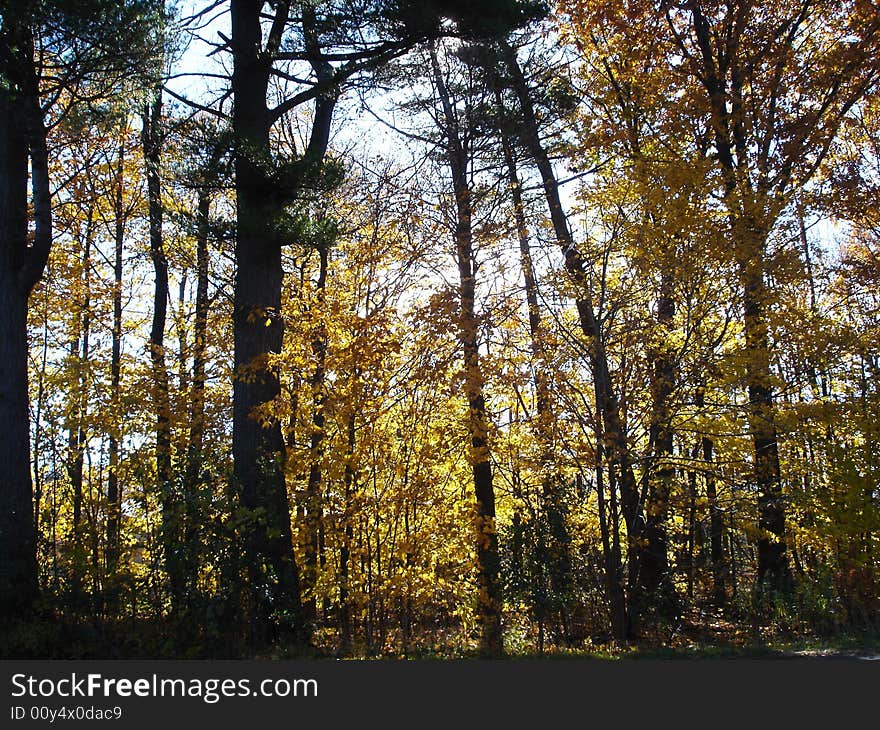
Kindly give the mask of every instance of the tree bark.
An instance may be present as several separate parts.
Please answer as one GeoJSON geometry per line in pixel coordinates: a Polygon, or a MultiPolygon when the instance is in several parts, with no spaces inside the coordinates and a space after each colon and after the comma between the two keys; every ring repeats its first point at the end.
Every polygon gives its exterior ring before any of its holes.
{"type": "Polygon", "coordinates": [[[235,183],[237,218],[233,320],[234,338],[233,428],[234,487],[249,518],[242,530],[243,546],[249,573],[251,608],[251,640],[259,645],[275,640],[282,629],[306,640],[300,597],[300,578],[293,551],[288,496],[284,473],[285,446],[279,421],[270,410],[280,391],[277,369],[269,360],[281,352],[283,342],[281,241],[276,226],[283,206],[265,170],[271,159],[269,135],[272,120],[266,107],[271,55],[262,51],[261,2],[252,0],[231,0],[235,155],[235,183]]]}
{"type": "Polygon", "coordinates": [[[616,496],[613,487],[606,507],[605,488],[602,463],[603,459],[601,439],[597,433],[596,469],[595,467],[600,530],[605,566],[605,591],[609,606],[612,635],[615,641],[624,642],[628,635],[628,625],[618,524],[616,496]]]}
{"type": "MultiPolygon", "coordinates": [[[[772,191],[767,181],[768,170],[758,162],[757,183],[752,182],[749,158],[749,131],[746,127],[747,116],[743,111],[743,83],[748,77],[735,54],[745,25],[730,27],[732,36],[724,53],[732,54],[722,65],[715,63],[717,36],[712,36],[711,25],[698,2],[690,5],[695,40],[700,51],[702,71],[699,79],[705,89],[710,106],[712,131],[722,176],[725,201],[728,211],[735,258],[741,279],[746,358],[746,376],[749,404],[748,420],[753,442],[754,477],[758,495],[758,589],[784,593],[790,588],[791,578],[785,542],[785,506],[782,491],[777,440],[776,409],[771,382],[771,358],[766,320],[765,256],[769,224],[754,213],[774,206],[772,199],[782,195],[788,183],[793,160],[791,156],[783,162],[778,178],[772,191]]],[[[768,148],[779,142],[775,134],[765,140],[768,148]]]]}
{"type": "Polygon", "coordinates": [[[767,296],[763,275],[764,243],[765,237],[745,221],[734,229],[739,232],[736,243],[738,251],[743,290],[744,333],[747,358],[746,372],[749,407],[749,424],[754,444],[754,476],[758,494],[758,586],[771,592],[784,592],[789,588],[791,579],[785,535],[785,505],[782,489],[777,439],[776,409],[771,382],[770,353],[765,311],[767,296]]]}
{"type": "Polygon", "coordinates": [[[72,492],[72,545],[71,591],[75,609],[81,608],[83,567],[85,562],[85,554],[83,546],[83,508],[84,462],[86,448],[86,421],[89,404],[87,390],[90,352],[91,316],[91,255],[93,231],[93,201],[90,204],[84,236],[81,269],[82,302],[76,302],[75,334],[70,344],[70,356],[75,372],[69,396],[70,405],[68,427],[68,447],[67,466],[72,492]]]}
{"type": "Polygon", "coordinates": [[[207,333],[209,274],[209,242],[211,197],[207,187],[207,181],[203,181],[198,193],[196,228],[196,296],[193,327],[192,372],[190,395],[190,420],[187,440],[183,495],[184,505],[184,524],[183,543],[185,554],[185,571],[187,582],[187,591],[190,597],[196,588],[201,560],[198,527],[202,518],[203,459],[205,428],[205,401],[207,333]]]}
{"type": "Polygon", "coordinates": [[[187,446],[188,450],[187,471],[189,488],[194,489],[200,475],[205,431],[205,400],[206,366],[209,271],[210,196],[204,186],[198,191],[196,246],[196,296],[194,316],[194,330],[191,396],[190,401],[190,426],[187,446]]]}
{"type": "Polygon", "coordinates": [[[29,445],[27,308],[31,285],[21,275],[32,252],[27,247],[28,228],[27,213],[28,137],[20,122],[25,110],[20,95],[0,87],[0,473],[3,477],[0,481],[0,618],[6,620],[28,616],[33,608],[37,592],[36,534],[34,529],[29,445]]]}
{"type": "MultiPolygon", "coordinates": [[[[724,532],[723,517],[723,510],[718,500],[713,461],[714,442],[709,435],[703,434],[700,439],[700,448],[702,455],[704,474],[704,480],[709,511],[710,527],[710,551],[713,579],[713,599],[718,606],[724,605],[726,601],[726,585],[727,567],[724,556],[723,539],[724,532]]],[[[698,386],[695,398],[695,406],[699,409],[703,409],[705,402],[704,388],[698,386]]]]}
{"type": "Polygon", "coordinates": [[[670,496],[674,475],[674,468],[669,461],[673,458],[674,432],[671,425],[671,398],[675,387],[676,373],[674,354],[665,343],[675,314],[675,303],[672,292],[673,274],[666,263],[662,272],[658,304],[657,322],[661,344],[649,354],[652,362],[651,379],[652,407],[649,439],[653,447],[653,463],[649,467],[649,489],[645,505],[645,525],[640,548],[638,582],[633,601],[639,601],[640,606],[634,606],[633,612],[636,616],[649,606],[656,608],[664,617],[673,617],[678,609],[678,598],[669,573],[667,521],[670,496]]]}
{"type": "Polygon", "coordinates": [[[43,490],[40,465],[42,460],[42,412],[45,404],[46,388],[46,376],[48,357],[49,316],[48,309],[48,288],[44,288],[43,316],[42,329],[42,352],[40,369],[38,374],[36,411],[34,417],[33,457],[32,456],[34,499],[34,526],[35,534],[39,537],[41,525],[41,517],[43,490]]]}
{"type": "Polygon", "coordinates": [[[343,537],[340,549],[339,587],[340,617],[340,649],[344,655],[350,653],[352,641],[351,612],[350,562],[353,539],[353,514],[354,510],[353,497],[357,487],[354,460],[356,441],[356,413],[352,410],[348,416],[347,427],[347,456],[344,474],[344,492],[343,537]]]}

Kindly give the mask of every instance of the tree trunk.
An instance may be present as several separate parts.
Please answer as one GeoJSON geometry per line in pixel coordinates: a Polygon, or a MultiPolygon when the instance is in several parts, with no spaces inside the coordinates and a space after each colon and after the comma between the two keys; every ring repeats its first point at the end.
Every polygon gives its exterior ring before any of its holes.
{"type": "Polygon", "coordinates": [[[205,427],[205,399],[207,332],[209,273],[209,254],[210,196],[203,186],[198,192],[196,250],[196,296],[194,318],[194,331],[192,377],[192,385],[190,403],[190,430],[188,440],[188,470],[190,483],[194,483],[198,478],[201,466],[205,427]]]}
{"type": "Polygon", "coordinates": [[[480,651],[485,656],[497,657],[503,653],[501,622],[500,564],[495,516],[495,499],[488,441],[489,428],[483,391],[484,385],[478,350],[478,324],[475,308],[475,264],[473,256],[472,211],[471,193],[467,177],[468,155],[436,56],[432,49],[431,59],[434,78],[445,120],[446,152],[452,178],[456,209],[455,243],[460,285],[460,300],[459,339],[463,350],[465,393],[469,407],[470,457],[476,501],[475,525],[477,549],[478,585],[477,614],[481,629],[480,651]]]}
{"type": "Polygon", "coordinates": [[[184,608],[186,599],[186,577],[184,573],[180,537],[183,519],[178,491],[175,487],[172,460],[172,439],[169,378],[165,356],[164,340],[169,292],[168,267],[163,238],[163,214],[160,177],[163,134],[161,127],[162,102],[160,89],[154,89],[151,101],[144,106],[142,137],[147,180],[149,219],[150,254],[154,269],[153,315],[148,346],[151,358],[153,399],[155,418],[155,445],[156,479],[162,511],[162,542],[165,568],[168,576],[172,615],[179,615],[184,608]]]}
{"type": "MultiPolygon", "coordinates": [[[[710,25],[699,6],[691,5],[694,32],[706,66],[700,78],[711,106],[712,128],[730,225],[734,252],[742,289],[743,323],[746,357],[746,379],[749,403],[748,418],[753,441],[754,479],[758,494],[758,569],[757,586],[760,591],[785,592],[791,586],[785,538],[785,506],[783,500],[777,441],[776,410],[771,382],[771,357],[766,319],[765,256],[769,224],[754,213],[774,207],[770,200],[784,191],[786,183],[777,181],[778,190],[774,193],[767,184],[765,168],[759,171],[757,184],[751,182],[747,153],[748,137],[741,107],[744,77],[735,61],[723,71],[710,62],[716,40],[711,37],[710,25]],[[728,99],[732,102],[732,110],[728,110],[728,99]],[[728,91],[726,74],[730,71],[728,91]]],[[[739,28],[731,48],[737,47],[739,28]]],[[[767,140],[768,147],[776,141],[772,135],[767,140]]]]}
{"type": "Polygon", "coordinates": [[[48,357],[49,320],[48,315],[48,288],[44,288],[42,335],[42,354],[37,386],[37,400],[34,419],[33,458],[32,456],[34,499],[34,526],[35,534],[39,537],[41,525],[40,519],[42,506],[43,488],[40,465],[42,460],[42,411],[45,403],[46,389],[46,376],[48,357]]]}
{"type": "Polygon", "coordinates": [[[771,382],[770,351],[765,313],[767,294],[763,278],[765,237],[755,224],[739,218],[734,227],[743,291],[744,332],[746,351],[746,372],[749,407],[749,424],[754,444],[754,476],[758,494],[758,587],[773,592],[784,592],[789,588],[791,578],[787,556],[785,534],[785,506],[782,490],[777,440],[776,411],[771,382]]]}
{"type": "Polygon", "coordinates": [[[672,293],[673,273],[667,267],[662,271],[658,305],[657,324],[660,330],[661,345],[649,355],[653,365],[651,375],[652,408],[649,440],[653,446],[654,462],[649,465],[649,489],[645,505],[645,525],[639,552],[639,571],[635,594],[631,598],[633,615],[638,616],[644,608],[655,607],[664,617],[673,617],[678,611],[678,598],[669,573],[667,528],[666,523],[671,489],[674,477],[674,467],[670,464],[673,456],[674,432],[671,425],[670,401],[675,387],[676,375],[674,355],[665,343],[675,314],[675,304],[672,293]]]}
{"type": "Polygon", "coordinates": [[[122,498],[118,477],[120,450],[120,418],[119,407],[121,364],[122,324],[122,289],[123,255],[125,224],[123,202],[123,179],[125,146],[124,137],[119,149],[116,173],[114,276],[111,363],[111,400],[109,438],[109,469],[107,485],[106,560],[106,568],[108,580],[112,586],[116,584],[119,554],[121,503],[122,498]]]}
{"type": "MultiPolygon", "coordinates": [[[[715,474],[713,470],[713,460],[714,442],[710,436],[703,434],[700,440],[702,459],[704,463],[704,480],[709,511],[710,527],[710,554],[712,566],[713,582],[713,599],[718,607],[726,604],[726,584],[727,568],[724,556],[723,541],[724,530],[723,519],[723,510],[718,501],[715,474]]],[[[704,408],[704,392],[702,387],[698,387],[695,397],[695,404],[698,409],[704,408]]]]}
{"type": "Polygon", "coordinates": [[[597,433],[596,480],[600,530],[605,566],[605,590],[609,606],[612,635],[615,641],[624,642],[628,634],[627,616],[617,518],[617,506],[614,492],[612,489],[610,504],[606,507],[605,489],[602,464],[601,441],[597,433]]]}
{"type": "MultiPolygon", "coordinates": [[[[501,139],[510,188],[517,231],[528,313],[534,385],[536,394],[536,407],[535,432],[542,451],[541,461],[543,516],[546,522],[549,544],[538,546],[539,553],[547,556],[551,603],[563,609],[562,602],[570,581],[570,540],[565,522],[565,511],[559,494],[562,478],[555,466],[555,441],[554,437],[555,419],[546,369],[544,335],[538,298],[537,282],[530,250],[527,222],[513,149],[507,137],[502,134],[501,139]]],[[[500,94],[496,94],[497,104],[500,109],[500,94]]]]}
{"type": "Polygon", "coordinates": [[[304,517],[304,555],[302,581],[304,600],[304,616],[307,621],[315,621],[317,614],[317,600],[316,591],[319,575],[319,561],[323,516],[322,496],[321,492],[324,428],[325,424],[324,405],[326,399],[324,391],[327,344],[327,335],[323,308],[328,266],[328,245],[322,244],[319,248],[319,270],[316,285],[316,296],[320,320],[316,325],[311,344],[315,365],[310,381],[313,409],[310,442],[310,466],[305,494],[304,517]]]}
{"type": "Polygon", "coordinates": [[[183,542],[186,559],[186,573],[189,594],[196,589],[200,564],[200,546],[198,542],[198,526],[203,517],[201,497],[205,425],[205,396],[209,271],[210,195],[204,181],[198,192],[196,231],[196,295],[193,330],[193,349],[192,378],[190,394],[190,420],[187,445],[184,488],[183,492],[185,529],[183,542]]]}
{"type": "Polygon", "coordinates": [[[343,537],[340,549],[340,570],[339,586],[340,618],[340,649],[344,656],[351,651],[352,636],[350,594],[350,566],[351,548],[353,541],[353,526],[352,522],[354,509],[353,496],[357,488],[354,464],[354,455],[356,443],[356,415],[353,409],[348,417],[347,428],[347,446],[348,450],[344,474],[344,492],[343,537]]]}
{"type": "MultiPolygon", "coordinates": [[[[713,576],[713,593],[716,604],[723,605],[726,601],[726,566],[723,551],[723,512],[718,502],[716,487],[715,476],[710,470],[706,470],[705,481],[710,518],[710,534],[711,556],[713,576]]],[[[704,436],[701,440],[704,461],[707,467],[711,467],[713,458],[713,442],[711,438],[704,436]]]]}
{"type": "MultiPolygon", "coordinates": [[[[688,602],[692,607],[694,598],[695,566],[694,550],[696,539],[696,530],[697,488],[697,473],[692,464],[688,472],[688,501],[687,524],[687,594],[688,602]]],[[[699,442],[693,446],[690,456],[693,463],[699,456],[699,442]]]]}
{"type": "Polygon", "coordinates": [[[82,301],[77,303],[75,334],[70,344],[70,355],[75,371],[70,397],[70,413],[68,427],[68,471],[72,492],[72,540],[73,546],[71,580],[71,590],[76,610],[82,606],[82,581],[85,556],[83,545],[83,509],[84,463],[86,448],[86,422],[88,407],[88,378],[90,351],[91,315],[91,254],[93,231],[93,209],[90,204],[83,243],[81,270],[82,301]]]}
{"type": "Polygon", "coordinates": [[[20,121],[24,111],[21,99],[13,92],[0,87],[0,475],[0,616],[5,620],[24,617],[30,613],[37,595],[36,533],[34,529],[29,437],[27,307],[31,284],[21,277],[28,255],[27,187],[28,175],[28,140],[20,121]]]}
{"type": "Polygon", "coordinates": [[[235,488],[250,520],[242,527],[243,546],[249,573],[251,605],[251,641],[262,645],[276,639],[281,628],[302,640],[306,638],[302,614],[299,573],[294,557],[287,490],[284,474],[285,447],[279,422],[271,411],[280,389],[276,366],[268,360],[281,352],[283,341],[281,243],[276,225],[282,206],[264,168],[271,158],[269,139],[270,121],[266,100],[271,58],[262,52],[261,1],[231,0],[235,157],[237,225],[235,252],[234,312],[233,455],[235,488]]]}

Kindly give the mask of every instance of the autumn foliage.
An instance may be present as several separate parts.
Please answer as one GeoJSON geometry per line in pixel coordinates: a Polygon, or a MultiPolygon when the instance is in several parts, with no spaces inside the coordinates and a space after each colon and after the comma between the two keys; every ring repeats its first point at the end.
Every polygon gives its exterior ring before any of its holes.
{"type": "Polygon", "coordinates": [[[0,296],[26,307],[27,342],[14,343],[16,324],[0,324],[5,352],[27,354],[27,399],[17,396],[29,443],[15,446],[20,479],[3,493],[1,602],[20,619],[0,648],[20,656],[495,656],[707,641],[708,626],[726,625],[731,642],[778,636],[875,635],[880,628],[880,207],[880,13],[872,2],[635,2],[487,3],[498,23],[479,22],[458,3],[441,3],[416,19],[407,3],[247,3],[236,0],[177,15],[157,3],[98,3],[100,12],[136,12],[153,55],[139,64],[104,61],[80,75],[59,73],[100,54],[78,56],[63,34],[65,6],[23,24],[0,13],[0,140],[25,140],[20,155],[0,154],[0,201],[29,202],[0,216],[0,296]],[[15,257],[37,253],[47,220],[52,231],[45,268],[26,291],[16,288],[15,257]],[[50,194],[40,196],[40,159],[45,159],[50,194]],[[209,39],[181,55],[186,35],[209,39]],[[8,110],[31,102],[26,123],[8,110]]]}

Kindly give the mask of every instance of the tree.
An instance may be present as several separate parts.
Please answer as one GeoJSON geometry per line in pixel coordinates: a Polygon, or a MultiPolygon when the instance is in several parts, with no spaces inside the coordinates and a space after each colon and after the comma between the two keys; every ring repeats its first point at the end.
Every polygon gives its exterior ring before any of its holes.
{"type": "MultiPolygon", "coordinates": [[[[749,414],[760,536],[758,544],[759,585],[778,592],[791,583],[785,535],[785,502],[780,475],[777,416],[772,375],[768,317],[773,297],[766,284],[768,238],[794,195],[812,180],[851,110],[877,82],[876,57],[880,26],[871,4],[856,0],[848,3],[803,3],[792,7],[747,3],[690,2],[684,5],[639,3],[623,9],[611,3],[588,8],[575,2],[568,6],[581,37],[588,39],[592,28],[605,22],[624,40],[631,54],[654,52],[658,36],[664,40],[666,71],[684,95],[666,111],[679,119],[682,128],[693,129],[698,118],[709,137],[708,157],[715,163],[717,192],[727,214],[732,255],[739,270],[749,414]]],[[[640,83],[631,75],[625,83],[640,83]]]]}
{"type": "MultiPolygon", "coordinates": [[[[487,26],[486,17],[475,8],[439,3],[430,12],[414,14],[408,4],[385,6],[364,1],[354,12],[347,5],[280,2],[272,8],[264,41],[262,1],[233,0],[231,4],[232,35],[229,44],[233,60],[232,79],[237,218],[235,302],[234,306],[235,364],[233,433],[234,477],[243,507],[250,512],[254,521],[244,534],[255,614],[253,626],[259,641],[266,639],[279,616],[300,639],[305,634],[299,596],[299,571],[291,551],[291,533],[283,469],[285,448],[278,419],[271,415],[271,405],[281,393],[271,357],[281,352],[283,339],[281,247],[301,233],[284,212],[309,187],[333,186],[333,166],[325,164],[334,110],[344,83],[400,55],[413,45],[438,32],[442,16],[453,16],[463,32],[478,32],[487,26]],[[270,130],[281,117],[307,102],[315,102],[307,144],[293,157],[283,161],[274,156],[270,143],[270,130]],[[301,89],[271,109],[266,107],[269,82],[273,79],[308,78],[301,89]],[[298,74],[284,69],[299,62],[298,74]]],[[[506,11],[487,25],[518,22],[534,10],[532,6],[493,2],[494,9],[506,11]]]]}
{"type": "MultiPolygon", "coordinates": [[[[547,152],[542,143],[531,94],[517,58],[515,49],[506,41],[499,45],[499,55],[509,87],[518,103],[522,140],[539,172],[555,236],[563,252],[565,269],[575,288],[578,318],[582,333],[587,339],[597,410],[600,415],[599,438],[602,450],[607,458],[612,491],[619,487],[623,502],[623,513],[628,528],[630,576],[637,576],[638,564],[637,546],[644,520],[625,433],[621,419],[619,401],[612,382],[601,322],[596,313],[589,281],[589,267],[576,245],[560,197],[558,180],[547,152]]],[[[618,639],[630,631],[620,614],[624,606],[614,599],[612,608],[618,639]]],[[[615,589],[613,596],[619,596],[619,590],[615,589]]],[[[627,618],[631,626],[634,617],[627,618]]]]}
{"type": "Polygon", "coordinates": [[[52,108],[62,95],[74,100],[86,81],[101,80],[89,90],[99,94],[111,90],[118,73],[130,72],[132,58],[139,52],[142,28],[149,20],[149,2],[95,2],[77,4],[8,2],[3,8],[0,30],[0,135],[4,147],[0,184],[4,203],[0,223],[3,255],[0,270],[0,297],[3,314],[0,336],[3,383],[0,461],[6,474],[0,530],[0,554],[4,555],[0,587],[0,604],[4,613],[30,610],[36,595],[35,537],[31,515],[32,489],[29,461],[26,321],[29,296],[43,273],[53,239],[46,134],[49,113],[62,114],[64,109],[52,108]],[[28,233],[28,162],[30,166],[35,229],[31,244],[28,233]]]}
{"type": "Polygon", "coordinates": [[[477,262],[475,258],[473,226],[474,206],[471,177],[476,145],[474,113],[469,99],[465,99],[463,112],[457,112],[458,100],[453,99],[438,60],[436,49],[432,48],[430,54],[432,78],[440,111],[437,116],[442,136],[440,145],[449,168],[455,208],[454,237],[459,280],[460,313],[458,318],[459,338],[464,360],[464,389],[469,409],[470,462],[473,473],[473,483],[476,502],[475,528],[478,578],[478,615],[481,626],[481,651],[488,656],[500,656],[503,652],[501,621],[500,569],[496,520],[495,494],[492,479],[491,455],[489,443],[490,429],[484,394],[485,378],[480,365],[477,312],[475,307],[477,262]]]}

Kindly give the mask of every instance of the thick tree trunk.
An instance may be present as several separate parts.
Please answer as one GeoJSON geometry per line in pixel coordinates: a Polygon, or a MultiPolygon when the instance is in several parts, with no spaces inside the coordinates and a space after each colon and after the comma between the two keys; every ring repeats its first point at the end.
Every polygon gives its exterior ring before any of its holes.
{"type": "Polygon", "coordinates": [[[664,270],[661,276],[657,320],[662,344],[650,355],[653,367],[651,374],[652,409],[650,431],[650,441],[653,447],[654,460],[649,469],[649,487],[645,507],[645,526],[639,551],[639,571],[635,594],[632,598],[634,616],[640,614],[644,608],[655,607],[663,616],[673,617],[678,609],[678,599],[669,573],[667,528],[666,524],[674,470],[670,461],[673,456],[674,434],[671,424],[671,412],[670,401],[675,387],[676,375],[674,355],[665,344],[675,313],[675,303],[672,295],[673,271],[664,270]]]}
{"type": "MultiPolygon", "coordinates": [[[[755,216],[755,211],[772,208],[771,199],[784,191],[789,174],[778,176],[774,193],[767,182],[766,169],[759,170],[757,183],[751,183],[747,149],[749,142],[742,108],[744,75],[732,59],[723,71],[711,61],[717,39],[712,37],[710,25],[698,4],[692,4],[690,8],[695,36],[701,51],[704,67],[700,80],[705,88],[711,108],[712,128],[731,226],[732,240],[742,286],[746,359],[746,376],[749,404],[749,422],[753,443],[755,485],[758,492],[758,589],[784,593],[791,586],[785,538],[785,507],[782,491],[777,440],[776,411],[771,382],[771,357],[765,312],[767,299],[764,281],[765,268],[764,261],[769,225],[755,216]]],[[[768,147],[775,143],[775,135],[767,139],[768,147]]],[[[789,167],[792,160],[788,160],[783,167],[789,167]]],[[[735,48],[737,37],[731,40],[735,48]]]]}
{"type": "Polygon", "coordinates": [[[472,247],[469,191],[464,193],[460,188],[456,192],[458,219],[455,236],[460,282],[461,306],[459,336],[464,351],[465,389],[468,402],[471,444],[470,455],[476,501],[475,529],[477,538],[478,589],[478,615],[482,627],[481,640],[481,652],[487,656],[499,656],[503,652],[501,626],[500,564],[495,516],[495,501],[488,440],[488,423],[483,392],[484,382],[479,360],[477,322],[475,311],[475,286],[472,247]]]}
{"type": "MultiPolygon", "coordinates": [[[[3,507],[0,511],[0,614],[8,618],[30,610],[37,588],[36,537],[32,515],[32,500],[29,449],[27,386],[27,298],[18,287],[14,271],[0,264],[0,401],[0,471],[3,475],[2,484],[3,507]]],[[[11,222],[5,206],[9,202],[8,191],[3,189],[5,181],[0,181],[0,195],[6,220],[0,223],[0,237],[5,239],[9,234],[11,222]]]]}
{"type": "Polygon", "coordinates": [[[272,404],[281,392],[276,366],[268,360],[281,352],[283,342],[281,242],[276,227],[281,209],[277,191],[264,170],[271,157],[269,142],[270,118],[266,103],[271,58],[262,52],[260,13],[263,3],[250,0],[231,0],[232,31],[235,159],[237,222],[233,325],[234,330],[233,449],[235,489],[250,519],[242,529],[243,545],[249,573],[251,605],[251,639],[259,645],[277,638],[279,628],[306,639],[302,614],[299,573],[294,557],[287,490],[284,474],[285,447],[279,422],[272,412],[272,404]]]}
{"type": "Polygon", "coordinates": [[[743,290],[744,332],[747,358],[746,371],[749,406],[749,424],[754,444],[754,476],[758,494],[758,583],[760,588],[775,592],[784,592],[789,588],[791,578],[787,554],[785,532],[785,505],[782,490],[777,440],[776,411],[771,382],[770,354],[765,311],[767,295],[763,278],[763,261],[764,237],[748,226],[743,234],[738,237],[737,246],[740,251],[740,268],[743,290]]]}
{"type": "Polygon", "coordinates": [[[27,365],[28,360],[27,309],[30,286],[19,277],[27,255],[27,212],[28,140],[21,124],[23,109],[20,99],[8,90],[0,88],[0,475],[0,616],[5,620],[26,616],[32,609],[37,592],[36,534],[34,530],[30,460],[27,365]]]}

